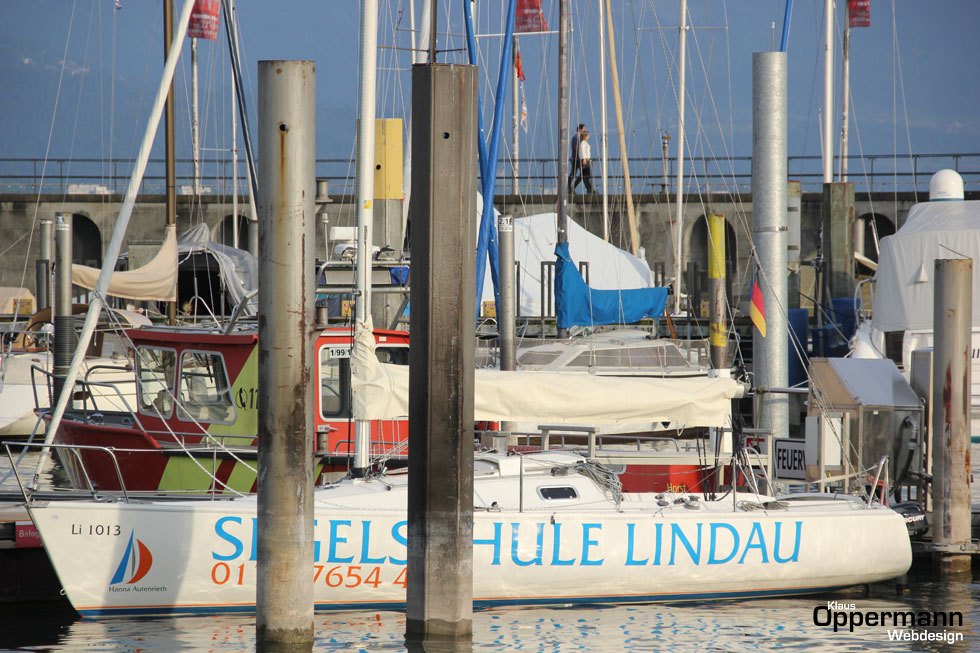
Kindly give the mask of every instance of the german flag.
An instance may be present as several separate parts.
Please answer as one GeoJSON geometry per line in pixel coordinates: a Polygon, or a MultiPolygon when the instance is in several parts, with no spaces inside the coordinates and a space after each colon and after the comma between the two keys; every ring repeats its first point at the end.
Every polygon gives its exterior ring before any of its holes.
{"type": "Polygon", "coordinates": [[[753,324],[759,331],[764,339],[766,335],[766,327],[764,301],[762,291],[758,284],[757,274],[753,279],[753,286],[751,296],[750,313],[750,317],[753,324]]]}

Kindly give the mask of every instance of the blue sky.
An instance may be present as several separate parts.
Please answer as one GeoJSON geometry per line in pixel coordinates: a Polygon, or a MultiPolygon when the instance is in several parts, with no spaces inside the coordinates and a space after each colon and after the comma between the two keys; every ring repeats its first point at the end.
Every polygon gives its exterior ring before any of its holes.
{"type": "MultiPolygon", "coordinates": [[[[162,67],[161,4],[160,0],[121,0],[118,11],[111,0],[5,0],[0,30],[0,60],[6,98],[0,102],[0,150],[7,156],[133,156],[162,67]]],[[[871,0],[872,27],[852,31],[852,154],[980,152],[980,82],[973,45],[980,22],[980,3],[972,1],[871,0]]],[[[751,154],[751,53],[769,49],[773,21],[778,45],[785,0],[689,0],[690,17],[687,126],[690,156],[751,154]]],[[[278,2],[239,0],[238,11],[253,112],[257,61],[264,59],[311,59],[317,62],[318,108],[317,157],[346,159],[353,154],[359,3],[354,0],[298,0],[278,2]]],[[[676,134],[676,46],[679,1],[621,0],[614,2],[614,17],[631,157],[660,157],[660,131],[676,134]]],[[[822,0],[795,0],[789,47],[789,154],[820,154],[819,120],[822,92],[822,0]]],[[[557,151],[557,36],[528,36],[521,39],[530,127],[521,146],[521,156],[554,157],[557,151]]],[[[411,100],[407,53],[390,47],[408,47],[410,0],[380,1],[378,117],[404,117],[411,100]]],[[[597,134],[600,110],[596,0],[570,0],[573,18],[571,122],[586,122],[597,134]]],[[[222,34],[218,42],[201,44],[201,117],[204,146],[215,150],[230,147],[227,55],[222,34]]],[[[461,2],[441,2],[439,49],[463,48],[461,2]]],[[[184,155],[189,149],[189,54],[178,76],[178,143],[184,155]]],[[[496,82],[499,39],[481,39],[481,84],[485,97],[496,82]]],[[[500,32],[501,0],[480,0],[477,4],[478,32],[500,32]]],[[[557,28],[557,0],[541,0],[550,25],[557,28]]],[[[612,103],[609,99],[610,152],[617,152],[612,103]]],[[[464,52],[445,52],[439,60],[463,62],[464,52]]],[[[504,128],[510,134],[509,102],[504,128]]],[[[510,155],[509,144],[501,149],[503,159],[510,155]]]]}

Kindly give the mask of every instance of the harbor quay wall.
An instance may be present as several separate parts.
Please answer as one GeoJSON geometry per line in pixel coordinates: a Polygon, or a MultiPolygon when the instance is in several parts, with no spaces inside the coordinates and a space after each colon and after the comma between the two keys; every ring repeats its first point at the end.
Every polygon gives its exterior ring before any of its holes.
{"type": "MultiPolygon", "coordinates": [[[[121,195],[0,195],[0,286],[23,286],[35,291],[34,262],[39,255],[40,220],[64,212],[73,214],[73,260],[99,267],[122,203],[121,195]]],[[[727,225],[726,248],[733,304],[738,309],[745,300],[751,280],[752,197],[748,194],[734,195],[689,196],[685,201],[682,220],[682,265],[687,289],[689,263],[694,262],[705,281],[708,256],[706,214],[724,214],[727,225]]],[[[652,268],[658,281],[665,284],[673,277],[676,199],[671,193],[633,196],[642,256],[652,268]]],[[[903,225],[912,205],[926,199],[909,193],[866,193],[855,196],[854,218],[863,221],[857,230],[865,232],[863,254],[876,261],[871,225],[882,238],[903,225]]],[[[230,245],[233,241],[235,219],[231,195],[179,196],[176,202],[178,234],[203,221],[209,226],[214,240],[230,245]]],[[[133,252],[133,267],[149,259],[164,235],[164,195],[146,195],[138,197],[122,250],[133,252]]],[[[822,193],[804,193],[801,202],[799,261],[811,261],[817,257],[823,221],[822,193]]],[[[318,205],[316,257],[324,257],[330,227],[354,226],[355,216],[353,196],[334,196],[330,202],[318,205]]],[[[379,200],[375,202],[375,244],[401,249],[403,200],[379,200]]],[[[555,195],[499,195],[495,197],[495,208],[516,218],[556,211],[555,195]]],[[[571,195],[567,211],[572,220],[601,237],[604,233],[602,196],[571,195]]],[[[627,206],[623,195],[608,196],[608,240],[619,247],[630,250],[627,206]]],[[[237,205],[240,244],[245,247],[248,241],[247,198],[240,197],[237,205]]],[[[804,263],[800,288],[807,292],[806,268],[804,263]]]]}

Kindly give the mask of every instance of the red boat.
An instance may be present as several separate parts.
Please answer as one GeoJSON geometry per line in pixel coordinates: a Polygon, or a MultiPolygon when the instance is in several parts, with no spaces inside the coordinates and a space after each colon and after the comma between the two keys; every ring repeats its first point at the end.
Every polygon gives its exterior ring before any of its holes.
{"type": "MultiPolygon", "coordinates": [[[[75,393],[85,397],[65,413],[54,443],[73,446],[56,449],[74,487],[112,490],[191,492],[255,491],[257,459],[258,346],[256,332],[225,333],[193,328],[146,327],[125,332],[134,347],[136,402],[128,411],[102,410],[92,392],[75,393]]],[[[315,427],[316,475],[319,482],[347,474],[353,448],[349,358],[352,340],[351,328],[324,329],[316,337],[319,392],[316,397],[315,427]]],[[[372,421],[371,459],[386,458],[397,464],[406,463],[407,419],[372,421]]],[[[374,333],[379,360],[408,365],[408,333],[377,329],[374,333]]]]}

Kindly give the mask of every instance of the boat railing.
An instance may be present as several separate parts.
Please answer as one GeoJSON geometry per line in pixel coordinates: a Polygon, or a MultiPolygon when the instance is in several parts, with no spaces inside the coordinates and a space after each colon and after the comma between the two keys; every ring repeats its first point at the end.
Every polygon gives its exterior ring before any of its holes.
{"type": "Polygon", "coordinates": [[[869,489],[867,503],[867,508],[871,509],[875,495],[876,489],[879,485],[879,480],[883,481],[882,486],[881,503],[884,505],[887,500],[886,495],[886,491],[889,485],[888,471],[887,464],[889,458],[888,455],[883,455],[879,461],[874,479],[869,489]],[[882,480],[882,474],[884,474],[884,478],[882,480]]]}
{"type": "Polygon", "coordinates": [[[860,280],[855,287],[854,296],[855,313],[858,317],[858,324],[871,318],[874,304],[875,281],[873,277],[860,280]],[[866,293],[868,301],[863,301],[866,293]]]}
{"type": "MultiPolygon", "coordinates": [[[[408,441],[399,437],[397,429],[393,430],[391,440],[385,439],[383,426],[378,430],[383,434],[379,437],[372,436],[369,445],[370,456],[374,459],[385,459],[402,454],[407,450],[408,441]]],[[[327,451],[328,455],[343,456],[349,455],[354,451],[355,441],[351,437],[335,440],[332,449],[327,451]]],[[[375,420],[381,422],[384,420],[375,420]]]]}
{"type": "Polygon", "coordinates": [[[90,498],[97,501],[110,501],[129,502],[136,499],[149,498],[156,500],[180,500],[197,499],[220,500],[244,494],[213,483],[206,489],[191,489],[180,491],[136,491],[126,488],[119,460],[120,456],[131,457],[154,454],[151,450],[87,445],[16,441],[0,443],[5,448],[12,472],[26,501],[71,498],[90,498]],[[52,474],[51,479],[42,485],[40,478],[25,479],[22,475],[22,467],[18,464],[26,452],[35,450],[45,457],[50,450],[58,451],[57,459],[62,466],[71,464],[77,472],[74,478],[83,481],[69,487],[64,486],[63,475],[52,474]],[[109,489],[97,487],[86,467],[97,464],[104,457],[111,466],[119,489],[109,489]],[[19,456],[12,450],[20,450],[19,456]]]}
{"type": "MultiPolygon", "coordinates": [[[[103,416],[103,409],[99,405],[99,394],[92,391],[92,388],[102,388],[106,391],[101,395],[103,400],[109,403],[108,397],[114,396],[121,404],[123,410],[116,409],[112,412],[128,412],[133,421],[142,431],[146,431],[144,426],[116,383],[93,381],[87,380],[88,375],[95,369],[104,369],[130,372],[131,368],[123,366],[95,365],[86,374],[86,379],[76,380],[73,401],[82,401],[82,406],[78,409],[89,419],[97,419],[103,416]]],[[[54,406],[58,398],[53,396],[53,380],[57,375],[37,365],[31,365],[31,377],[35,409],[41,410],[38,394],[38,386],[37,373],[44,377],[49,406],[54,406]]],[[[118,383],[136,384],[135,375],[132,380],[126,380],[118,383]]]]}
{"type": "MultiPolygon", "coordinates": [[[[564,449],[574,448],[581,445],[581,441],[584,437],[586,441],[587,459],[594,460],[598,453],[610,450],[610,445],[627,443],[635,446],[637,452],[643,452],[644,445],[652,447],[658,442],[671,444],[677,454],[682,452],[679,440],[673,437],[632,434],[599,434],[596,427],[557,425],[538,425],[539,432],[485,431],[478,433],[481,440],[483,435],[488,435],[493,448],[499,451],[507,451],[512,438],[516,441],[516,446],[525,447],[535,447],[535,440],[542,451],[547,451],[553,448],[564,449]]],[[[617,448],[616,453],[624,452],[624,448],[617,448]]]]}
{"type": "MultiPolygon", "coordinates": [[[[18,443],[14,446],[25,448],[38,448],[43,456],[49,450],[56,450],[63,451],[70,455],[85,481],[86,488],[73,488],[74,491],[81,491],[94,500],[103,500],[111,495],[119,495],[124,501],[128,502],[129,498],[114,449],[109,447],[86,445],[75,445],[51,443],[18,443]],[[99,452],[108,456],[114,469],[120,490],[116,491],[99,490],[94,485],[82,459],[81,451],[99,452]]],[[[11,449],[11,443],[5,441],[4,447],[13,472],[25,496],[25,500],[30,500],[30,487],[21,477],[11,449]]],[[[35,486],[35,490],[40,489],[35,486]]]]}

